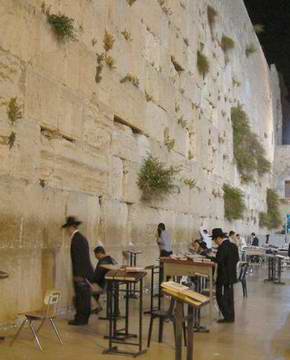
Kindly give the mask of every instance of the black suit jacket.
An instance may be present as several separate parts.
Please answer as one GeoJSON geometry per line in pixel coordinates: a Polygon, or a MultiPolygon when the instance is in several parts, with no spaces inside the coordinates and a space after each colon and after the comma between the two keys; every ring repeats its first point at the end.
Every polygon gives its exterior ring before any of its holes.
{"type": "Polygon", "coordinates": [[[100,287],[104,288],[106,283],[105,276],[108,271],[107,269],[103,268],[102,269],[102,265],[111,265],[116,264],[116,262],[111,256],[107,255],[107,256],[99,260],[95,270],[94,277],[93,281],[99,285],[100,287]]]}
{"type": "Polygon", "coordinates": [[[217,278],[217,284],[224,285],[230,285],[237,282],[237,277],[236,266],[239,260],[239,254],[237,246],[226,239],[219,247],[214,261],[218,263],[217,278]]]}
{"type": "Polygon", "coordinates": [[[93,276],[93,269],[90,258],[88,241],[80,232],[76,232],[73,236],[71,243],[71,255],[73,275],[75,277],[82,277],[91,280],[93,276]]]}

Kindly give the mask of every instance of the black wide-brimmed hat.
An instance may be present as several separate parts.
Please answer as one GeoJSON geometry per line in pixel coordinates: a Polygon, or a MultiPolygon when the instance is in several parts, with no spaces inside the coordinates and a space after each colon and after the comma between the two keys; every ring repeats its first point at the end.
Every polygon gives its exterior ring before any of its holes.
{"type": "Polygon", "coordinates": [[[211,238],[214,240],[218,238],[218,237],[222,237],[223,238],[227,236],[227,233],[224,233],[222,229],[220,228],[214,228],[213,230],[212,228],[212,233],[211,238]]]}
{"type": "Polygon", "coordinates": [[[77,219],[77,218],[73,216],[69,216],[66,218],[66,222],[63,226],[62,224],[62,228],[65,228],[71,226],[77,226],[81,224],[82,222],[77,219]]]}

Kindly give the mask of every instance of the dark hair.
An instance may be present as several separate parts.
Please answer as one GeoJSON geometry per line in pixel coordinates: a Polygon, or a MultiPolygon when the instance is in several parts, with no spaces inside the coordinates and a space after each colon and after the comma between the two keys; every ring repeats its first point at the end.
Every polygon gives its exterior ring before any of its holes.
{"type": "Polygon", "coordinates": [[[203,241],[202,240],[199,244],[200,246],[203,250],[207,250],[207,244],[203,241]]]}
{"type": "Polygon", "coordinates": [[[158,225],[158,229],[163,230],[165,230],[165,224],[163,223],[159,223],[158,225]]]}
{"type": "Polygon", "coordinates": [[[235,234],[235,232],[234,231],[230,231],[229,234],[229,236],[231,236],[235,234]]]}
{"type": "Polygon", "coordinates": [[[161,236],[161,232],[165,230],[165,224],[163,223],[159,223],[158,226],[158,230],[157,228],[158,234],[159,238],[161,236]]]}
{"type": "Polygon", "coordinates": [[[98,246],[94,249],[94,253],[97,254],[105,254],[105,250],[103,246],[98,246]]]}
{"type": "Polygon", "coordinates": [[[196,239],[195,241],[194,239],[194,243],[196,243],[200,244],[200,239],[196,239]]]}
{"type": "Polygon", "coordinates": [[[252,231],[251,235],[255,236],[255,233],[253,232],[252,231]]]}

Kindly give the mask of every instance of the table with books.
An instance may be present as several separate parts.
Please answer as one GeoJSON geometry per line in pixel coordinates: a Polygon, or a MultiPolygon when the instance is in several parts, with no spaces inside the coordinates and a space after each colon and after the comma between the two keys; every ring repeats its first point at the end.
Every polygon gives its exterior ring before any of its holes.
{"type": "Polygon", "coordinates": [[[209,303],[209,298],[194,291],[185,286],[175,282],[170,281],[162,283],[161,287],[163,292],[167,295],[171,297],[176,301],[175,314],[176,327],[175,344],[175,360],[182,360],[182,336],[183,322],[185,321],[183,308],[184,304],[188,304],[188,312],[186,317],[187,321],[187,355],[186,360],[193,360],[193,342],[194,338],[193,323],[193,315],[194,309],[201,309],[205,305],[209,303]]]}
{"type": "Polygon", "coordinates": [[[147,352],[143,349],[142,338],[143,304],[143,280],[147,273],[144,269],[133,267],[125,267],[117,270],[110,270],[105,276],[107,283],[108,310],[109,324],[109,347],[103,352],[106,353],[119,354],[137,356],[147,352]],[[133,283],[138,288],[139,296],[139,310],[138,329],[137,334],[129,333],[130,321],[129,312],[130,302],[130,287],[133,283]],[[119,306],[119,285],[124,285],[126,289],[124,315],[122,317],[119,306]],[[129,351],[128,346],[133,348],[137,347],[137,351],[129,351]],[[118,327],[121,322],[125,322],[122,328],[118,327]]]}
{"type": "Polygon", "coordinates": [[[167,277],[182,276],[188,276],[192,277],[198,275],[207,276],[209,283],[209,302],[210,304],[209,309],[210,315],[210,319],[212,319],[213,299],[213,271],[215,267],[215,263],[205,258],[200,257],[186,258],[181,258],[165,257],[159,259],[163,267],[163,279],[166,281],[167,277]]]}

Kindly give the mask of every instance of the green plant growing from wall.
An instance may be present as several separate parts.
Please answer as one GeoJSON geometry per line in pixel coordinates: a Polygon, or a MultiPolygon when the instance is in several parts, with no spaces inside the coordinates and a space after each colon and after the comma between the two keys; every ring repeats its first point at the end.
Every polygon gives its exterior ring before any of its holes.
{"type": "Polygon", "coordinates": [[[253,176],[256,170],[260,177],[271,170],[271,164],[265,157],[265,150],[258,140],[257,135],[252,132],[249,123],[247,115],[240,104],[237,106],[231,108],[231,117],[233,132],[233,148],[234,156],[242,181],[246,182],[253,181],[253,176]]]}
{"type": "Polygon", "coordinates": [[[138,77],[129,73],[126,76],[120,80],[120,83],[130,82],[131,83],[136,87],[139,87],[139,81],[138,77]]]}
{"type": "Polygon", "coordinates": [[[16,133],[13,131],[12,131],[9,136],[8,139],[9,150],[10,148],[11,150],[14,145],[16,140],[16,133]]]}
{"type": "Polygon", "coordinates": [[[107,51],[108,51],[113,48],[113,47],[115,40],[113,35],[106,31],[105,32],[105,33],[103,41],[103,46],[106,52],[107,51]]]}
{"type": "Polygon", "coordinates": [[[128,32],[125,28],[125,30],[121,32],[121,33],[125,39],[125,40],[130,41],[132,41],[132,38],[130,32],[128,32]]]}
{"type": "Polygon", "coordinates": [[[221,41],[221,47],[224,52],[226,52],[234,48],[235,47],[235,43],[233,39],[225,35],[223,35],[221,41]]]}
{"type": "Polygon", "coordinates": [[[15,97],[13,98],[11,98],[8,104],[7,110],[7,114],[10,121],[13,125],[19,119],[21,119],[23,115],[22,113],[21,106],[20,107],[17,103],[17,98],[15,97]]]}
{"type": "Polygon", "coordinates": [[[195,179],[191,178],[187,178],[183,180],[184,184],[190,188],[188,189],[193,189],[196,185],[197,181],[195,179]]]}
{"type": "Polygon", "coordinates": [[[149,155],[144,161],[138,174],[137,184],[139,188],[142,192],[142,200],[163,199],[167,196],[173,193],[177,187],[175,184],[176,179],[176,175],[180,172],[180,168],[171,166],[167,167],[155,157],[149,155]]]}
{"type": "Polygon", "coordinates": [[[153,101],[153,96],[149,95],[145,90],[145,97],[147,102],[153,101]]]}
{"type": "Polygon", "coordinates": [[[209,62],[206,56],[200,51],[198,51],[197,54],[197,67],[199,74],[203,76],[203,79],[209,71],[209,62]]]}
{"type": "Polygon", "coordinates": [[[241,82],[237,80],[237,79],[233,77],[232,80],[233,86],[240,87],[241,86],[241,82]]]}
{"type": "Polygon", "coordinates": [[[265,26],[262,24],[255,24],[253,27],[256,34],[259,34],[264,32],[265,30],[265,26]]]}
{"type": "Polygon", "coordinates": [[[175,143],[175,139],[171,138],[170,139],[169,130],[168,128],[165,128],[164,133],[164,144],[167,148],[169,152],[174,149],[175,143]]]}
{"type": "Polygon", "coordinates": [[[96,54],[97,58],[97,62],[96,71],[95,79],[96,83],[100,83],[100,82],[102,79],[101,72],[102,74],[103,67],[103,63],[105,56],[104,54],[96,54]]]}
{"type": "Polygon", "coordinates": [[[57,37],[58,40],[63,42],[70,41],[74,41],[77,39],[76,35],[76,31],[74,27],[74,19],[70,18],[65,15],[60,13],[58,14],[51,14],[49,10],[46,11],[47,20],[52,29],[57,37]]]}
{"type": "Polygon", "coordinates": [[[259,224],[261,227],[265,227],[269,229],[270,230],[279,228],[282,224],[283,223],[281,214],[279,210],[279,206],[280,202],[277,192],[271,189],[267,189],[266,201],[267,203],[267,212],[260,212],[259,215],[259,224]]]}
{"type": "Polygon", "coordinates": [[[230,222],[234,220],[242,219],[243,218],[243,214],[246,208],[244,200],[244,195],[242,191],[238,188],[232,187],[226,184],[225,183],[223,187],[224,195],[224,210],[225,218],[230,222]]]}
{"type": "Polygon", "coordinates": [[[194,157],[191,151],[189,149],[188,154],[188,160],[192,160],[194,157]]]}
{"type": "Polygon", "coordinates": [[[246,56],[248,57],[257,52],[257,49],[254,44],[250,43],[252,44],[250,44],[246,47],[245,52],[246,56]]]}
{"type": "Polygon", "coordinates": [[[116,68],[115,64],[115,60],[112,57],[112,56],[106,54],[104,58],[104,60],[106,64],[111,70],[116,68]]]}
{"type": "Polygon", "coordinates": [[[179,119],[178,117],[178,123],[182,128],[186,128],[187,124],[187,123],[186,119],[185,121],[182,115],[179,119]]]}
{"type": "Polygon", "coordinates": [[[127,0],[127,3],[130,5],[128,6],[132,6],[135,2],[137,0],[127,0]]]}

